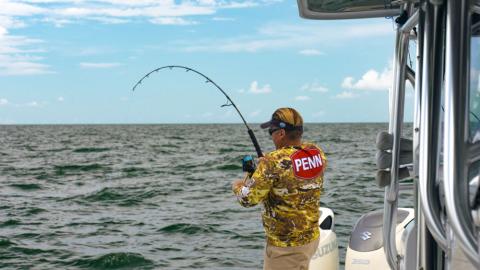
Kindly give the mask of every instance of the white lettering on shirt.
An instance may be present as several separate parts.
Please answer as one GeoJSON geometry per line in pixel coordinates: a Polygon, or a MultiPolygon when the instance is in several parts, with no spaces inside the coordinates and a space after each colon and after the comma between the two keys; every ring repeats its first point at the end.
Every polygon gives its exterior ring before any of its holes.
{"type": "Polygon", "coordinates": [[[311,168],[309,167],[308,166],[308,160],[307,158],[303,158],[301,159],[302,163],[302,166],[303,170],[308,170],[311,168]]]}
{"type": "Polygon", "coordinates": [[[316,155],[316,156],[298,159],[296,159],[294,160],[295,164],[295,167],[297,171],[301,168],[300,167],[304,170],[308,170],[312,169],[317,168],[323,165],[323,163],[320,155],[316,155]]]}
{"type": "Polygon", "coordinates": [[[295,159],[295,164],[296,170],[297,172],[299,168],[302,164],[301,160],[299,159],[295,159]]]}
{"type": "Polygon", "coordinates": [[[315,157],[314,155],[314,158],[318,165],[319,163],[319,166],[322,166],[323,165],[320,155],[316,155],[315,157]]]}

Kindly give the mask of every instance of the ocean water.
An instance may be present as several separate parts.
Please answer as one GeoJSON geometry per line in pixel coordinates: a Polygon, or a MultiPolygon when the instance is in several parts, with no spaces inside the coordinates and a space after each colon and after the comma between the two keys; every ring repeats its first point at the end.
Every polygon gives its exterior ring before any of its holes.
{"type": "MultiPolygon", "coordinates": [[[[244,126],[231,124],[206,125],[86,125],[0,126],[0,269],[262,269],[264,238],[260,215],[261,207],[243,209],[236,201],[230,189],[232,180],[243,177],[240,160],[243,155],[255,153],[244,126]]],[[[342,265],[352,226],[362,214],[383,208],[383,190],[375,186],[375,139],[377,132],[388,129],[386,124],[306,124],[305,139],[319,144],[325,151],[329,160],[321,204],[334,210],[342,265]]],[[[254,130],[264,151],[273,151],[273,145],[266,131],[254,130]]],[[[411,203],[411,194],[406,193],[401,196],[403,202],[411,203]]]]}

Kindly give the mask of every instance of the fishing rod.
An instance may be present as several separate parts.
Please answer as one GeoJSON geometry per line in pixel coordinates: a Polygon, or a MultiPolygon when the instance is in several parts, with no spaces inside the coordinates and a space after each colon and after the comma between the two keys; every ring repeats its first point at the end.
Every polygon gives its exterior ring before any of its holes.
{"type": "Polygon", "coordinates": [[[133,91],[147,78],[152,74],[158,72],[162,70],[167,69],[171,70],[175,68],[183,69],[187,72],[191,71],[197,74],[206,79],[205,83],[211,83],[227,98],[228,102],[220,107],[233,106],[241,118],[243,122],[247,129],[248,133],[257,153],[257,157],[264,157],[259,144],[256,138],[252,129],[248,125],[245,119],[236,105],[233,101],[228,95],[221,87],[208,77],[202,73],[194,69],[185,66],[177,65],[169,65],[167,66],[163,66],[155,69],[151,71],[142,77],[135,85],[132,89],[133,91]]]}

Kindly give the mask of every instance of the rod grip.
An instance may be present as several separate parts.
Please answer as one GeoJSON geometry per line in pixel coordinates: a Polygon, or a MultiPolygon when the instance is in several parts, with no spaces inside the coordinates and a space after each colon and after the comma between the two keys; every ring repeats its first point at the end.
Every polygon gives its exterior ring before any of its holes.
{"type": "Polygon", "coordinates": [[[255,148],[258,157],[263,157],[263,154],[259,144],[256,138],[252,129],[248,129],[248,133],[255,148]]]}

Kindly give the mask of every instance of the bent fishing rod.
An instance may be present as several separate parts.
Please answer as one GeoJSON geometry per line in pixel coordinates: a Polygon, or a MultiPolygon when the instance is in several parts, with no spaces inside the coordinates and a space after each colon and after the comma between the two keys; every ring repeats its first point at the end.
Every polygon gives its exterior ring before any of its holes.
{"type": "Polygon", "coordinates": [[[171,70],[175,68],[183,69],[187,72],[191,71],[197,74],[206,79],[205,83],[211,83],[227,98],[228,102],[220,107],[233,106],[241,118],[243,122],[247,129],[248,133],[257,153],[257,157],[264,157],[259,144],[256,138],[252,129],[248,125],[245,119],[236,105],[233,101],[228,95],[221,87],[208,77],[202,73],[194,69],[185,66],[177,65],[169,65],[167,66],[163,66],[155,69],[151,71],[142,77],[135,85],[132,89],[133,91],[147,78],[152,74],[160,71],[166,69],[171,70]]]}

